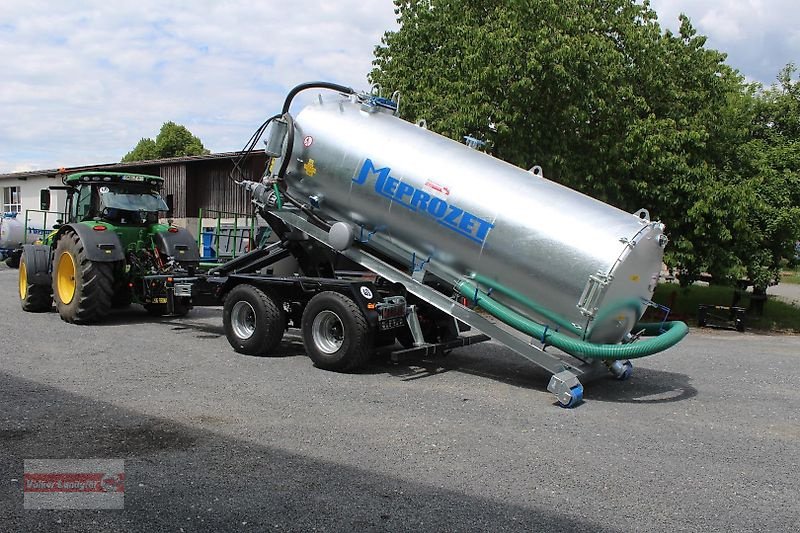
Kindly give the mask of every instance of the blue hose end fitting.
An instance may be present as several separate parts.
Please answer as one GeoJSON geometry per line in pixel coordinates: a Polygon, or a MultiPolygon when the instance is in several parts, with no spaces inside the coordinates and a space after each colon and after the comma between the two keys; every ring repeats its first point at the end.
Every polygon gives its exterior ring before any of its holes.
{"type": "Polygon", "coordinates": [[[616,377],[617,380],[623,381],[628,380],[631,376],[633,372],[633,364],[629,361],[623,362],[624,370],[622,374],[616,377]]]}
{"type": "Polygon", "coordinates": [[[624,381],[630,378],[632,374],[633,370],[633,366],[631,362],[626,360],[627,361],[614,361],[609,364],[609,369],[615,378],[620,381],[624,381]]]}

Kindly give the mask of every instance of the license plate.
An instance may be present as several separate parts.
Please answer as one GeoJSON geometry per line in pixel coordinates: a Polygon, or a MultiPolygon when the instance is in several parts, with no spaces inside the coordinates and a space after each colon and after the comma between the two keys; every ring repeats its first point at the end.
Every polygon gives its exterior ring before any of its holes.
{"type": "Polygon", "coordinates": [[[405,324],[405,319],[401,317],[402,318],[394,318],[386,320],[379,321],[379,330],[386,330],[401,327],[405,324]]]}

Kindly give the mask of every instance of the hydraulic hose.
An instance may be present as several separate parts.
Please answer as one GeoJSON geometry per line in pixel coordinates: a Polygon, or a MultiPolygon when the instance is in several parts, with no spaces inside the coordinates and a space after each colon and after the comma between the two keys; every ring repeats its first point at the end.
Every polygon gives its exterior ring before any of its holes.
{"type": "Polygon", "coordinates": [[[293,119],[290,113],[286,112],[282,115],[287,124],[286,150],[282,157],[281,165],[276,175],[277,179],[283,180],[292,157],[295,134],[295,128],[293,119]]]}
{"type": "Polygon", "coordinates": [[[297,85],[288,93],[285,99],[282,110],[282,114],[288,113],[292,102],[295,96],[304,90],[316,88],[327,89],[347,94],[354,94],[355,90],[350,87],[345,86],[334,83],[321,81],[314,81],[297,85]]]}
{"type": "Polygon", "coordinates": [[[688,334],[688,328],[685,323],[678,321],[659,323],[640,323],[636,325],[636,330],[644,330],[644,336],[654,336],[649,340],[626,344],[596,344],[572,338],[533,321],[491,298],[469,281],[463,280],[457,283],[456,288],[461,295],[473,301],[477,298],[476,304],[493,316],[510,326],[540,340],[544,344],[553,346],[577,357],[593,359],[620,360],[640,358],[663,351],[675,345],[688,334]]]}
{"type": "Polygon", "coordinates": [[[276,196],[276,206],[278,210],[282,209],[283,205],[283,203],[280,191],[277,183],[273,183],[273,190],[276,196]]]}

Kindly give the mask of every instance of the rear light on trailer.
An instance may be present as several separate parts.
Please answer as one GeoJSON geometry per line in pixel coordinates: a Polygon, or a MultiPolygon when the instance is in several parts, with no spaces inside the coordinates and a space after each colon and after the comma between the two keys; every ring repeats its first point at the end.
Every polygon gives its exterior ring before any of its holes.
{"type": "Polygon", "coordinates": [[[107,228],[105,226],[101,225],[95,225],[94,227],[93,225],[93,230],[98,231],[105,231],[107,228]]]}

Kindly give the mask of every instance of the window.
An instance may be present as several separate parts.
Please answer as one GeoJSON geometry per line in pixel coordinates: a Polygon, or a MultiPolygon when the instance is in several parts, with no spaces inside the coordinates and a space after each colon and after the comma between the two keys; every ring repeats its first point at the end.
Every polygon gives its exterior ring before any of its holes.
{"type": "Polygon", "coordinates": [[[20,194],[20,187],[17,186],[13,187],[3,187],[3,202],[2,211],[16,213],[21,211],[20,194]]]}
{"type": "Polygon", "coordinates": [[[91,199],[92,201],[92,189],[91,185],[81,185],[74,205],[75,209],[74,220],[86,220],[91,218],[92,212],[91,199]]]}

